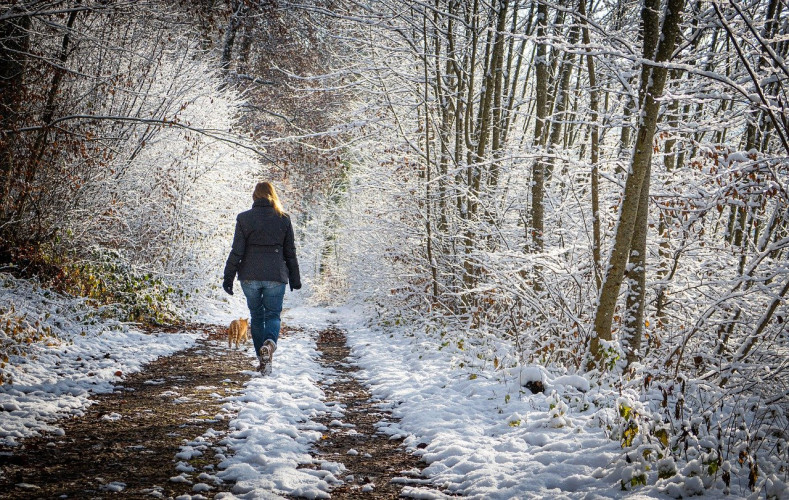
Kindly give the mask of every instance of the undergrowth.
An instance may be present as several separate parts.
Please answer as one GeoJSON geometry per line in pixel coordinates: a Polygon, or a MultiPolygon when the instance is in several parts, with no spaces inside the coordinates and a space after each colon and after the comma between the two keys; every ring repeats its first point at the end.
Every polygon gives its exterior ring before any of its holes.
{"type": "Polygon", "coordinates": [[[119,251],[99,248],[93,248],[87,258],[64,261],[59,258],[51,258],[59,267],[60,273],[50,281],[50,285],[57,290],[70,295],[89,299],[90,304],[100,309],[102,317],[147,324],[171,324],[181,321],[175,301],[189,297],[183,290],[173,288],[151,273],[141,271],[130,265],[119,251]]]}
{"type": "Polygon", "coordinates": [[[766,403],[755,397],[724,394],[697,381],[680,380],[674,383],[655,383],[649,375],[641,381],[622,388],[613,412],[609,412],[603,423],[611,438],[619,441],[623,452],[618,468],[621,488],[629,491],[648,486],[675,498],[703,495],[710,491],[778,500],[789,494],[786,484],[789,478],[789,455],[787,448],[789,421],[779,405],[766,403]]]}
{"type": "MultiPolygon", "coordinates": [[[[612,467],[600,471],[598,477],[606,477],[627,494],[664,495],[676,498],[722,494],[740,498],[789,499],[789,415],[785,410],[785,400],[769,401],[752,391],[725,389],[698,378],[679,377],[676,381],[660,376],[658,372],[648,373],[644,366],[631,370],[625,370],[624,354],[615,343],[605,344],[602,371],[587,372],[581,375],[593,385],[588,392],[545,393],[551,427],[569,427],[575,415],[593,409],[596,420],[611,439],[619,443],[621,454],[612,467]]],[[[555,358],[575,354],[559,343],[525,350],[528,355],[520,357],[519,336],[509,336],[435,319],[415,326],[406,317],[381,315],[375,325],[394,331],[419,329],[434,339],[436,348],[452,357],[456,367],[468,371],[470,380],[499,373],[504,384],[514,374],[523,372],[518,367],[535,367],[555,375],[573,374],[573,370],[563,370],[555,358]]],[[[530,397],[539,392],[517,380],[518,388],[508,388],[530,397]]],[[[509,426],[520,426],[521,420],[509,421],[509,426]]],[[[509,392],[504,398],[505,405],[512,399],[509,392]]],[[[573,365],[584,366],[581,357],[573,365]]]]}
{"type": "Polygon", "coordinates": [[[94,248],[83,258],[69,257],[54,251],[39,251],[34,255],[28,252],[20,263],[12,263],[3,269],[14,274],[0,273],[0,281],[2,285],[0,307],[0,385],[13,382],[7,368],[20,357],[31,357],[36,345],[53,345],[75,334],[83,334],[102,325],[102,331],[124,323],[139,323],[147,325],[178,324],[182,321],[179,304],[190,297],[185,293],[168,285],[160,278],[134,268],[119,251],[94,248]]]}
{"type": "Polygon", "coordinates": [[[17,312],[12,304],[10,307],[0,306],[0,385],[13,382],[6,369],[13,356],[28,357],[30,344],[46,341],[49,345],[57,342],[50,326],[41,324],[39,320],[30,321],[27,314],[17,312]]]}

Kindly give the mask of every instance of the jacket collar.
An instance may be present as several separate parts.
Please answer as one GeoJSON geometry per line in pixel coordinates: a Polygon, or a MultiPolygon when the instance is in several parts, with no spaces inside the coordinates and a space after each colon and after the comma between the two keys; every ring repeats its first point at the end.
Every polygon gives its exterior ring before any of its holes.
{"type": "Polygon", "coordinates": [[[259,199],[254,201],[253,206],[254,207],[271,207],[273,206],[271,202],[266,198],[261,198],[259,199]]]}

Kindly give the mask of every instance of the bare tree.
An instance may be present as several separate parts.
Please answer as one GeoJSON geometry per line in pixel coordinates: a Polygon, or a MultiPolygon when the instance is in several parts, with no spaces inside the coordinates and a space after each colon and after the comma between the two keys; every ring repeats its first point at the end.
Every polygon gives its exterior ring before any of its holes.
{"type": "MultiPolygon", "coordinates": [[[[642,71],[643,102],[633,155],[620,208],[618,225],[595,315],[594,330],[590,345],[590,351],[593,357],[590,366],[595,366],[604,358],[606,348],[601,342],[612,340],[611,326],[619,290],[623,279],[628,256],[634,253],[637,259],[640,248],[643,257],[649,196],[649,175],[653,149],[653,142],[657,125],[660,101],[668,74],[667,68],[651,64],[650,59],[657,63],[668,61],[674,52],[680,29],[684,0],[669,0],[659,36],[657,30],[651,31],[650,26],[655,26],[652,16],[657,7],[652,3],[644,3],[645,34],[644,38],[645,56],[642,71]],[[654,59],[650,58],[651,46],[656,46],[654,59]]],[[[635,319],[640,324],[643,317],[643,304],[644,288],[642,284],[639,289],[638,309],[641,317],[635,319]]],[[[629,349],[638,351],[639,334],[634,332],[629,349]]]]}

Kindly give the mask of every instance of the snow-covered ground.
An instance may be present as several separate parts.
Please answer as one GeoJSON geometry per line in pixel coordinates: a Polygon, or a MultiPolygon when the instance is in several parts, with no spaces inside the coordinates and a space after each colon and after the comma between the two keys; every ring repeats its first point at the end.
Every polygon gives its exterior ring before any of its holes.
{"type": "Polygon", "coordinates": [[[112,392],[114,383],[121,383],[123,375],[139,371],[143,365],[157,358],[191,346],[197,338],[194,334],[175,334],[149,335],[130,329],[120,332],[105,333],[101,331],[73,338],[72,342],[42,349],[34,348],[32,357],[24,358],[14,370],[16,382],[12,385],[0,385],[0,442],[6,445],[15,445],[19,439],[42,433],[53,433],[61,435],[63,431],[57,426],[57,419],[72,415],[80,416],[89,405],[91,395],[112,392]]]}
{"type": "MultiPolygon", "coordinates": [[[[424,472],[434,484],[471,498],[610,498],[623,496],[618,481],[600,479],[620,451],[618,442],[606,438],[591,412],[570,411],[560,394],[574,395],[583,403],[583,394],[577,388],[588,389],[583,379],[572,377],[553,379],[536,368],[500,370],[497,377],[473,374],[459,362],[456,350],[444,348],[434,338],[405,331],[383,331],[366,326],[364,312],[345,308],[334,310],[299,308],[288,311],[286,318],[290,323],[335,323],[346,329],[354,360],[361,368],[360,377],[383,408],[391,409],[396,421],[379,423],[380,432],[404,438],[409,452],[420,455],[429,465],[424,472]],[[528,380],[542,379],[548,394],[533,395],[522,387],[528,380]]],[[[416,498],[432,498],[440,496],[414,487],[408,490],[416,498]]]]}
{"type": "MultiPolygon", "coordinates": [[[[601,479],[620,452],[619,443],[606,438],[591,412],[570,411],[560,394],[577,395],[579,403],[585,401],[578,387],[588,389],[583,379],[571,377],[552,379],[537,369],[501,370],[501,377],[472,376],[457,361],[455,354],[426,336],[386,333],[365,326],[364,314],[355,310],[293,307],[284,314],[284,322],[314,330],[334,323],[347,330],[354,360],[362,369],[361,376],[383,408],[388,408],[399,421],[380,422],[382,433],[404,437],[409,452],[420,455],[430,465],[424,472],[437,485],[471,498],[614,498],[624,496],[617,480],[601,479]],[[550,394],[532,395],[522,389],[523,382],[541,378],[550,394]]],[[[298,334],[282,339],[271,378],[252,378],[242,395],[235,399],[240,414],[230,425],[235,429],[227,443],[235,453],[220,466],[227,468],[219,477],[238,480],[237,495],[243,498],[260,498],[261,492],[272,488],[279,492],[325,499],[327,489],[341,479],[342,466],[328,461],[316,472],[295,469],[299,463],[310,462],[309,445],[326,430],[312,420],[321,412],[330,411],[341,420],[341,408],[327,407],[315,383],[319,378],[331,376],[317,364],[314,340],[309,334],[298,334]]],[[[416,498],[438,498],[442,495],[412,486],[404,490],[416,498]]]]}
{"type": "MultiPolygon", "coordinates": [[[[303,333],[280,338],[274,366],[271,376],[262,377],[252,373],[253,377],[245,386],[244,392],[227,403],[230,409],[238,412],[237,417],[230,422],[231,433],[223,442],[233,453],[218,466],[224,470],[217,475],[220,479],[237,482],[233,490],[240,498],[263,498],[276,497],[271,491],[310,498],[329,498],[328,489],[341,481],[338,477],[344,468],[340,463],[322,460],[320,470],[298,469],[298,465],[313,463],[309,452],[312,444],[320,439],[326,427],[314,421],[317,416],[336,410],[324,403],[324,393],[317,385],[317,381],[329,375],[319,364],[313,336],[303,333]]],[[[250,349],[251,365],[254,359],[250,349]]]]}
{"type": "Polygon", "coordinates": [[[8,356],[8,364],[5,368],[13,383],[0,385],[0,443],[13,446],[22,438],[43,433],[63,434],[62,429],[58,427],[57,420],[70,415],[83,415],[92,394],[112,392],[114,384],[121,382],[123,376],[138,371],[147,363],[155,359],[192,346],[197,338],[195,334],[183,333],[150,335],[113,321],[103,320],[94,316],[94,311],[77,299],[66,298],[40,288],[27,281],[13,279],[3,275],[0,288],[0,304],[12,309],[14,317],[26,317],[25,326],[39,330],[47,328],[55,335],[27,346],[26,356],[15,355],[11,352],[2,352],[0,357],[8,356]]]}
{"type": "MultiPolygon", "coordinates": [[[[347,308],[332,309],[301,306],[297,296],[289,296],[283,322],[306,329],[281,339],[272,376],[263,378],[253,372],[242,392],[225,400],[227,410],[236,414],[221,444],[228,450],[216,477],[237,482],[233,494],[220,494],[218,498],[275,498],[284,494],[328,499],[330,488],[343,480],[344,466],[331,460],[318,462],[319,470],[299,469],[300,465],[313,462],[309,450],[327,429],[315,421],[327,413],[342,422],[343,409],[327,401],[317,382],[335,376],[319,364],[315,340],[317,329],[334,324],[346,329],[353,362],[360,367],[359,377],[383,408],[391,409],[395,420],[379,422],[381,433],[404,437],[408,451],[422,457],[428,465],[423,474],[448,492],[481,499],[542,498],[660,498],[660,491],[654,487],[628,492],[621,489],[619,480],[628,476],[619,442],[608,438],[585,379],[573,376],[553,377],[538,367],[499,366],[494,370],[476,367],[470,348],[416,331],[380,329],[368,325],[364,311],[347,308]],[[525,383],[540,380],[546,392],[532,395],[525,383]]],[[[27,357],[12,356],[8,369],[14,383],[0,386],[0,438],[7,446],[36,433],[62,433],[56,419],[83,413],[93,393],[107,392],[127,374],[141,369],[147,361],[192,346],[198,336],[188,333],[148,335],[119,324],[86,317],[86,310],[76,301],[45,292],[25,282],[8,280],[0,292],[1,301],[53,328],[59,338],[33,344],[27,357]]],[[[202,320],[223,323],[244,313],[243,301],[236,296],[205,305],[202,320]]],[[[443,495],[419,487],[406,487],[404,492],[416,498],[439,498],[443,495]]],[[[675,487],[676,494],[692,493],[675,487]]],[[[253,353],[249,352],[251,368],[254,364],[253,353]]]]}
{"type": "MultiPolygon", "coordinates": [[[[418,336],[390,336],[362,327],[348,330],[352,352],[364,370],[362,376],[382,405],[393,409],[393,414],[400,422],[381,424],[381,431],[406,437],[405,445],[431,465],[424,472],[437,484],[447,487],[450,491],[477,498],[568,498],[612,496],[612,484],[600,480],[594,470],[608,467],[619,452],[619,444],[606,438],[596,425],[592,414],[562,409],[564,402],[553,395],[521,393],[518,374],[502,371],[501,377],[475,376],[454,363],[450,351],[438,350],[436,343],[418,336]],[[420,450],[417,446],[421,443],[428,445],[420,450]]],[[[567,390],[567,386],[554,385],[558,395],[567,390]]]]}

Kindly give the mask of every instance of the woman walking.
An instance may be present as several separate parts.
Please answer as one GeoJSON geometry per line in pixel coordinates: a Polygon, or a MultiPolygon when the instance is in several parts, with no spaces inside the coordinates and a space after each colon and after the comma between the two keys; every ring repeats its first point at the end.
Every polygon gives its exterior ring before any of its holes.
{"type": "Polygon", "coordinates": [[[271,374],[273,354],[276,349],[280,328],[280,317],[286,284],[290,283],[290,290],[301,289],[299,269],[295,248],[293,228],[289,216],[283,212],[282,206],[273,185],[268,182],[260,182],[253,191],[253,208],[238,215],[232,247],[225,266],[223,288],[228,294],[233,295],[233,282],[237,274],[246,298],[251,318],[251,330],[254,348],[259,360],[258,371],[265,375],[271,374]]]}

